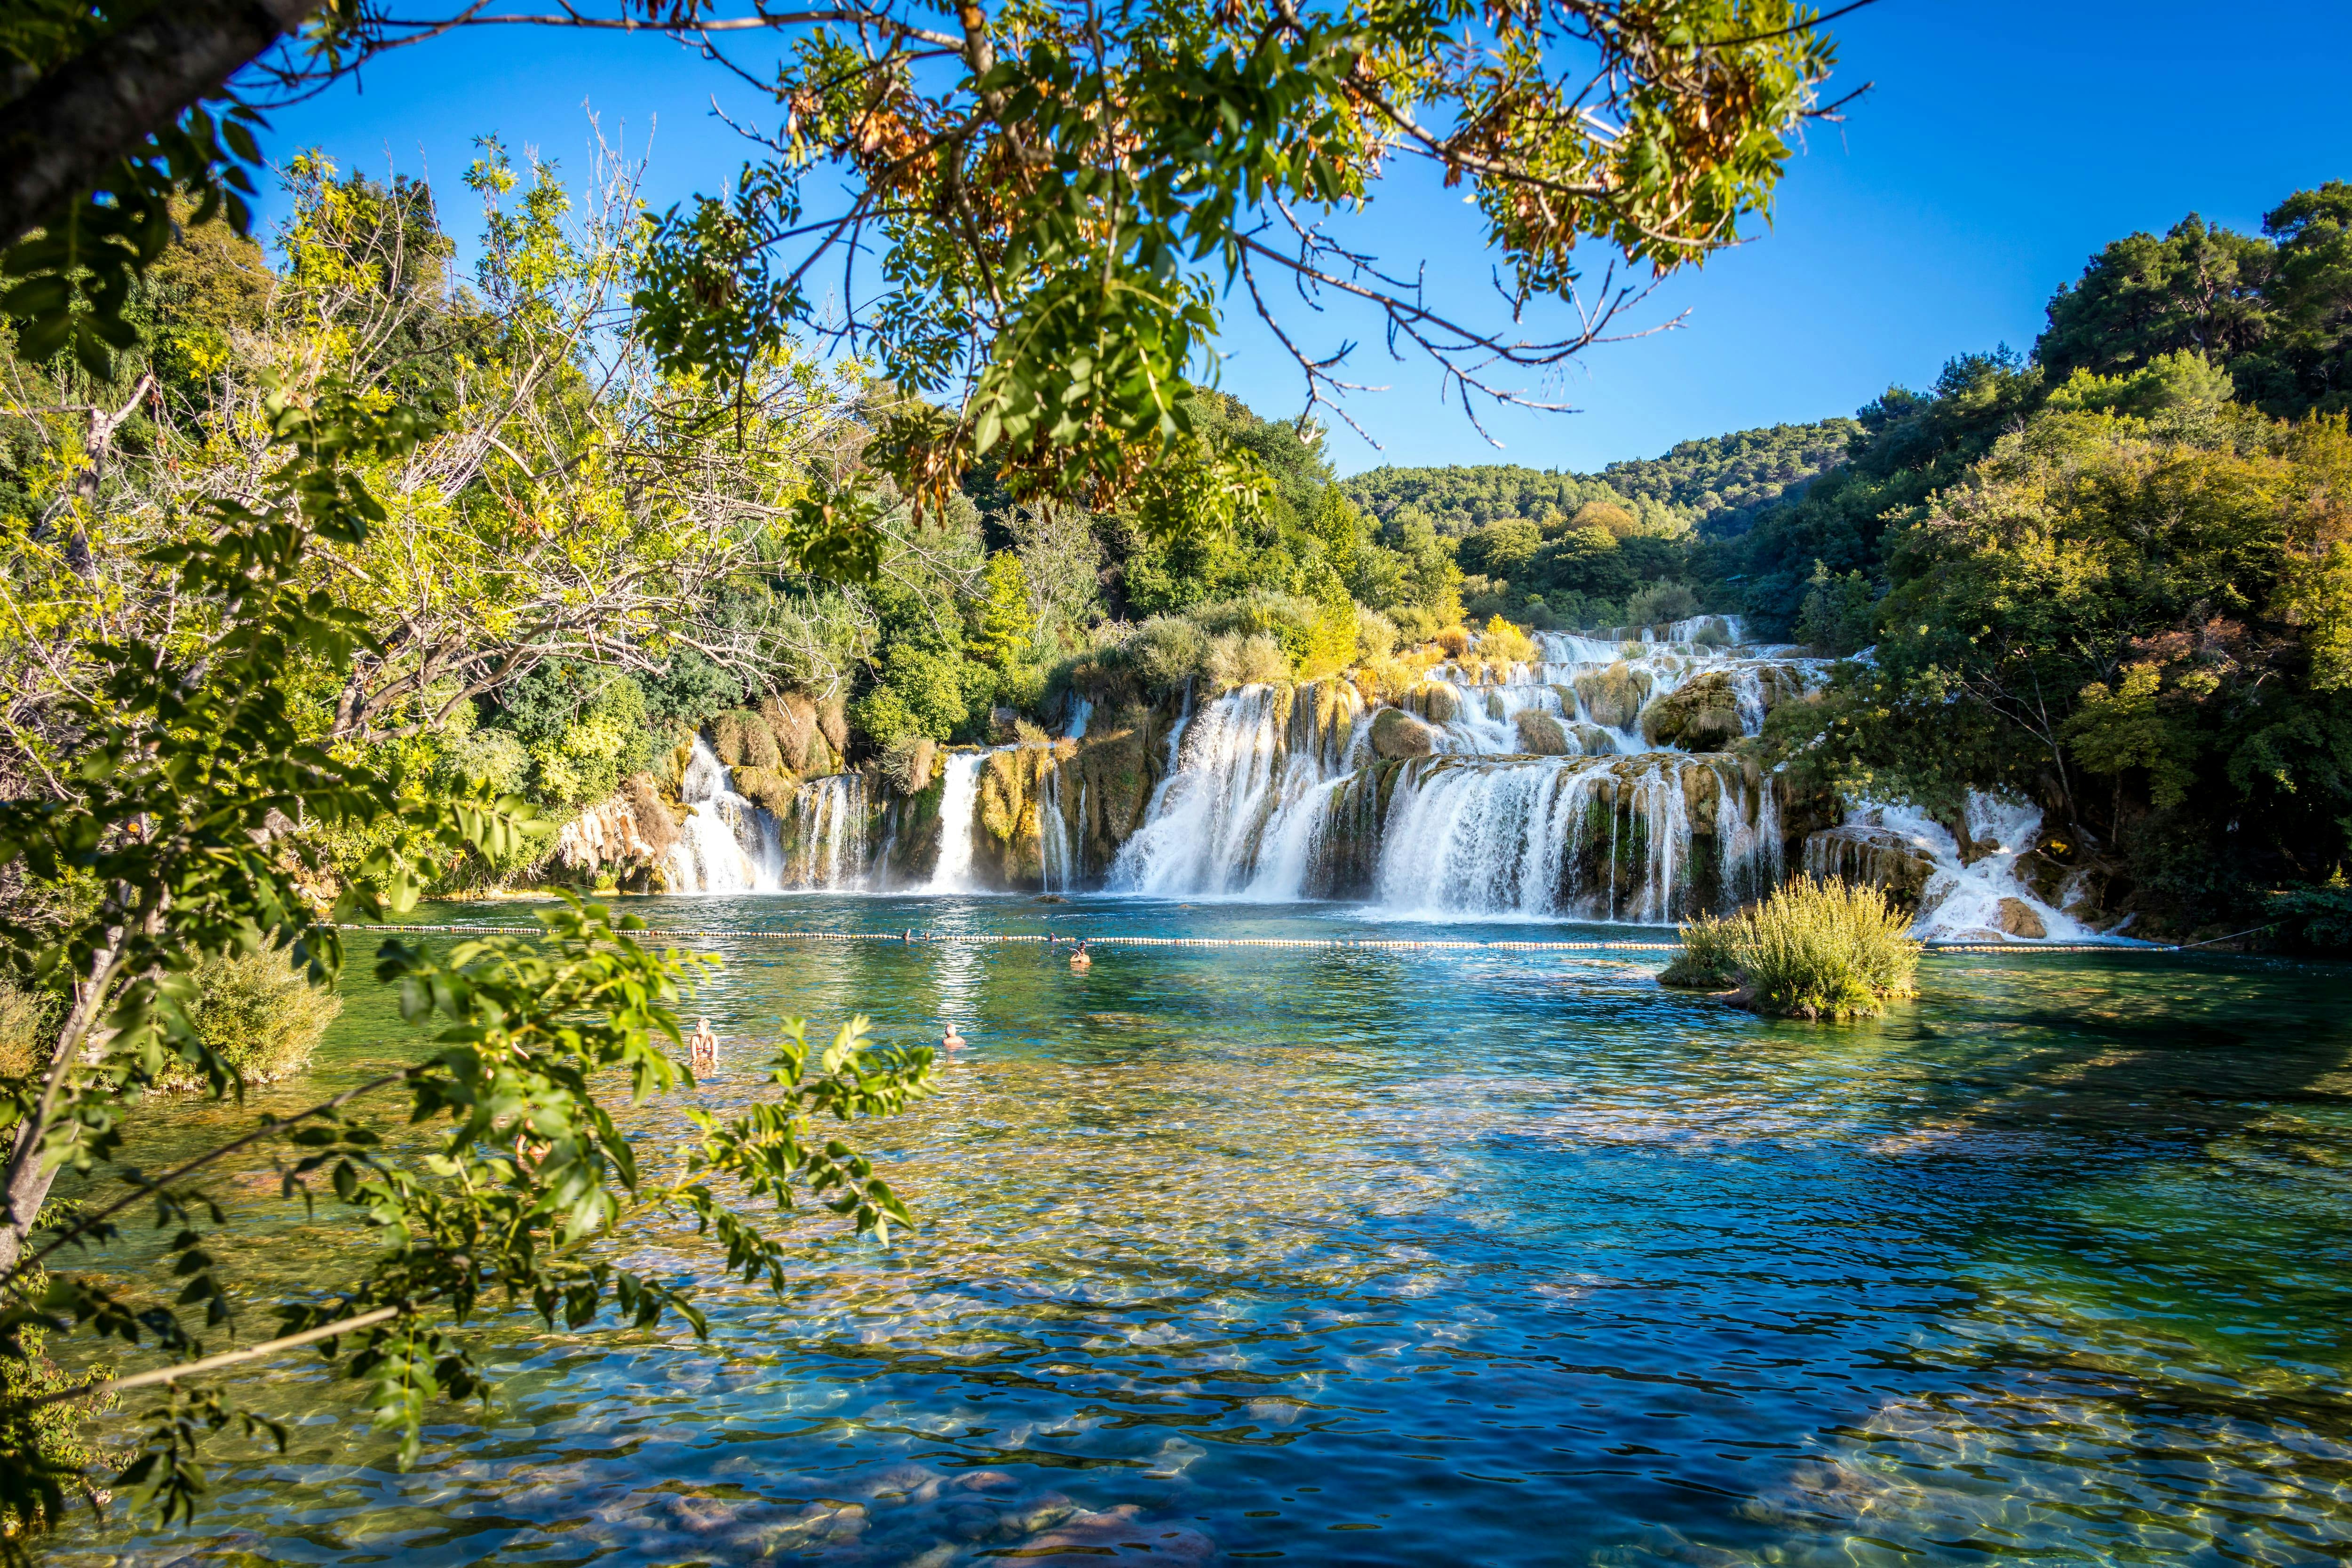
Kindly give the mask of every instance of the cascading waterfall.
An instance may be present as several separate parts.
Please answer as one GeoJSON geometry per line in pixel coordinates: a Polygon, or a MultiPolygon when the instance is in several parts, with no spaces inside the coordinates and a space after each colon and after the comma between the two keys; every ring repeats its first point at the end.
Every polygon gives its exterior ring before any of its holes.
{"type": "Polygon", "coordinates": [[[1753,736],[1776,696],[1811,677],[1793,651],[1741,647],[1737,618],[1708,617],[1610,638],[1545,633],[1535,664],[1441,666],[1412,706],[1431,717],[1428,757],[1381,759],[1370,754],[1369,714],[1344,684],[1244,687],[1205,704],[1184,725],[1143,826],[1122,849],[1108,883],[1116,890],[1168,896],[1221,896],[1271,900],[1356,898],[1390,911],[1495,917],[1666,922],[1758,895],[1779,880],[1783,865],[1775,780],[1728,753],[1692,752],[1643,738],[1643,715],[1705,675],[1725,678],[1696,695],[1733,716],[1712,720],[1753,736]],[[1574,756],[1527,756],[1522,714],[1556,720],[1574,756]],[[1321,716],[1302,727],[1302,709],[1321,716]]]}
{"type": "Polygon", "coordinates": [[[969,892],[974,855],[973,832],[980,770],[986,761],[986,753],[952,753],[946,758],[940,817],[940,845],[934,871],[924,891],[934,893],[969,892]]]}
{"type": "Polygon", "coordinates": [[[1308,687],[1252,684],[1212,702],[1189,719],[1170,743],[1172,768],[1154,795],[1144,826],[1122,846],[1109,879],[1113,890],[1162,894],[1203,894],[1295,900],[1314,832],[1349,757],[1357,750],[1363,703],[1350,686],[1326,682],[1308,687]]]}
{"type": "MultiPolygon", "coordinates": [[[[1039,811],[1040,856],[1042,892],[1066,894],[1073,890],[1083,869],[1076,864],[1068,819],[1064,808],[1062,771],[1058,766],[1045,768],[1039,811]]],[[[1083,712],[1074,726],[1074,731],[1083,727],[1083,712]]],[[[1083,782],[1080,788],[1080,818],[1083,821],[1083,782]]]]}
{"type": "Polygon", "coordinates": [[[848,773],[814,779],[801,788],[794,801],[783,867],[782,886],[793,890],[846,891],[864,887],[867,877],[867,826],[869,809],[866,780],[863,773],[848,773]]]}
{"type": "Polygon", "coordinates": [[[770,892],[780,889],[782,854],[773,820],[732,789],[730,770],[699,736],[696,737],[681,784],[681,799],[690,809],[677,842],[667,853],[665,868],[670,888],[679,892],[715,893],[770,892]]]}

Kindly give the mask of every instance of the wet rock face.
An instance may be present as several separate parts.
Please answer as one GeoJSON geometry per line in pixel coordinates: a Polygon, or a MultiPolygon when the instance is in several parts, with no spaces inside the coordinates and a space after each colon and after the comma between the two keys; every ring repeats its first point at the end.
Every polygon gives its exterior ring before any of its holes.
{"type": "Polygon", "coordinates": [[[610,871],[617,879],[656,871],[679,837],[677,816],[662,798],[653,776],[642,773],[630,777],[614,795],[587,809],[559,831],[553,851],[554,862],[569,870],[596,876],[610,871]]]}
{"type": "Polygon", "coordinates": [[[1602,671],[1577,676],[1573,686],[1587,716],[1594,723],[1613,729],[1622,729],[1633,723],[1651,691],[1651,675],[1620,662],[1602,671]]]}
{"type": "Polygon", "coordinates": [[[1563,756],[1575,754],[1578,749],[1557,717],[1548,713],[1531,709],[1519,712],[1514,719],[1519,750],[1525,753],[1541,756],[1563,756]]]}
{"type": "Polygon", "coordinates": [[[1643,715],[1643,733],[1652,746],[1672,746],[1686,751],[1718,751],[1743,734],[1737,698],[1728,674],[1717,672],[1697,677],[1661,699],[1643,715]]]}
{"type": "Polygon", "coordinates": [[[1374,752],[1382,758],[1400,759],[1429,756],[1433,749],[1434,733],[1428,725],[1401,708],[1389,708],[1379,711],[1371,727],[1370,742],[1374,752]]]}
{"type": "Polygon", "coordinates": [[[1570,737],[1579,753],[1587,756],[1607,756],[1615,749],[1615,743],[1610,733],[1594,723],[1580,722],[1569,727],[1570,737]]]}
{"type": "Polygon", "coordinates": [[[1818,831],[1805,836],[1803,861],[1811,873],[1884,889],[1898,908],[1915,910],[1936,868],[1930,857],[1893,829],[1872,825],[1844,825],[1818,831]]]}

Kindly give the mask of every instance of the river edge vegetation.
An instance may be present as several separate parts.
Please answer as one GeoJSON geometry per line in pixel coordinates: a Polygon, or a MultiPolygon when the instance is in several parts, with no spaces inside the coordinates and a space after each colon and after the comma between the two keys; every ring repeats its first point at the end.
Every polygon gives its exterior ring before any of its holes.
{"type": "MultiPolygon", "coordinates": [[[[640,1098],[682,1086],[675,1007],[695,961],[646,948],[601,904],[561,904],[538,939],[497,937],[440,956],[386,942],[375,973],[435,1034],[427,1060],[229,1140],[158,1179],[125,1163],[126,1140],[177,1064],[228,1097],[240,1071],[205,1041],[196,973],[205,962],[268,953],[325,987],[341,966],[341,927],[396,915],[425,890],[509,879],[547,857],[535,796],[583,821],[656,724],[714,712],[772,773],[838,763],[857,740],[910,762],[931,728],[1019,712],[1035,591],[1013,546],[1071,537],[1066,507],[1128,520],[1143,594],[1160,559],[1171,624],[1204,633],[1203,667],[1339,656],[1360,632],[1340,517],[1265,517],[1278,478],[1251,454],[1259,423],[1192,384],[1229,300],[1265,301],[1264,279],[1352,293],[1441,367],[1466,408],[1596,341],[1654,280],[1731,242],[1761,213],[1834,60],[1829,38],[1784,0],[1344,7],[962,7],[952,20],[885,2],[805,12],[541,17],[698,40],[714,70],[772,84],[779,120],[732,188],[646,220],[625,171],[595,170],[579,215],[554,172],[487,146],[468,182],[490,208],[473,287],[454,287],[429,190],[343,180],[321,159],[289,161],[299,218],[265,265],[243,241],[263,117],[224,89],[306,94],[382,50],[516,18],[465,9],[394,21],[373,6],[34,6],[0,29],[0,231],[10,331],[11,699],[0,825],[0,962],[48,1031],[34,1073],[16,1080],[0,1230],[0,1348],[17,1371],[0,1434],[8,1552],[97,1483],[54,1441],[58,1406],[154,1389],[112,1485],[172,1521],[194,1513],[210,1434],[275,1429],[210,1372],[311,1346],[362,1385],[362,1405],[414,1456],[431,1402],[480,1392],[468,1320],[524,1302],[545,1323],[699,1322],[686,1279],[646,1277],[614,1262],[616,1231],[663,1214],[709,1235],[729,1270],[782,1284],[792,1253],[753,1214],[808,1189],[863,1231],[906,1212],[860,1155],[815,1124],[889,1111],[926,1086],[928,1057],[869,1053],[854,1019],[821,1054],[789,1038],[766,1101],[642,1170],[597,1097],[612,1079],[640,1098]],[[1323,227],[1362,206],[1394,158],[1425,160],[1468,194],[1513,287],[1503,328],[1445,318],[1323,227]],[[203,1175],[247,1148],[355,1228],[351,1274],[270,1304],[252,1299],[203,1175]],[[136,1207],[166,1237],[156,1270],[70,1270],[136,1207]],[[52,1373],[37,1341],[81,1332],[152,1364],[123,1377],[52,1373]],[[362,1102],[379,1093],[441,1135],[377,1134],[362,1102]],[[1225,596],[1215,632],[1173,595],[1197,579],[1225,596]],[[808,280],[838,260],[852,316],[836,320],[808,280]],[[64,1169],[97,1200],[68,1214],[45,1203],[64,1169]],[[275,1315],[271,1336],[219,1352],[242,1318],[275,1315]],[[1567,324],[1548,342],[1523,336],[1531,305],[1567,324]],[[1622,258],[1590,279],[1575,250],[1589,241],[1622,258]],[[779,51],[772,73],[733,57],[765,40],[779,51]]],[[[1288,338],[1313,402],[1339,394],[1334,359],[1288,338]]],[[[1435,549],[1405,562],[1419,594],[1455,568],[1435,549]]]]}
{"type": "Polygon", "coordinates": [[[1882,888],[1800,875],[1751,906],[1727,916],[1703,915],[1680,926],[1681,950],[1658,978],[1664,987],[1715,992],[1728,1003],[1769,1016],[1837,1021],[1878,1016],[1889,1002],[1913,997],[1922,945],[1909,937],[1910,916],[1882,888]]]}

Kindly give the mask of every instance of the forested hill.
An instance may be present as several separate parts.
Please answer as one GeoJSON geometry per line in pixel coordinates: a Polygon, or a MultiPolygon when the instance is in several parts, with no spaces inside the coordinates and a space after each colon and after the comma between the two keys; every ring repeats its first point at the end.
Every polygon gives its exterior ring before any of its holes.
{"type": "Polygon", "coordinates": [[[1850,440],[1862,430],[1856,420],[1840,417],[1802,424],[1780,424],[1678,443],[1660,458],[1622,461],[1606,465],[1601,476],[1622,494],[1664,503],[1691,517],[1702,533],[1722,536],[1742,531],[1759,509],[1844,460],[1850,440]]]}
{"type": "Polygon", "coordinates": [[[1717,537],[1741,532],[1758,509],[1843,461],[1849,440],[1861,427],[1852,419],[1839,418],[1803,424],[1780,424],[1680,443],[1659,458],[1613,462],[1596,476],[1511,465],[1423,467],[1381,466],[1341,481],[1341,488],[1359,506],[1385,523],[1417,517],[1430,521],[1441,535],[1463,536],[1504,519],[1572,516],[1590,502],[1614,505],[1645,520],[1657,533],[1681,532],[1685,524],[1717,537]]]}

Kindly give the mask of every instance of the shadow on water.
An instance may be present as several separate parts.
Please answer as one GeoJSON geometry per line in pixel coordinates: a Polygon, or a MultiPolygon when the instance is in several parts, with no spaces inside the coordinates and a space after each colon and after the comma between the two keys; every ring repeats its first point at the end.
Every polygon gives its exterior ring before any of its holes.
{"type": "MultiPolygon", "coordinates": [[[[1102,947],[1085,976],[1048,948],[879,942],[820,946],[722,938],[730,969],[701,995],[731,1054],[698,1099],[719,1111],[761,1093],[747,1064],[782,1014],[872,1013],[884,1040],[933,1040],[943,1013],[974,1041],[938,1097],[872,1134],[925,1224],[887,1250],[800,1223],[802,1269],[786,1298],[714,1289],[714,1339],[499,1329],[506,1386],[487,1422],[437,1427],[419,1470],[402,1476],[310,1366],[274,1368],[252,1392],[298,1416],[290,1454],[234,1453],[195,1531],[81,1530],[58,1546],[58,1562],[737,1563],[797,1556],[837,1564],[1054,1562],[1565,1563],[2311,1562],[2352,1554],[2344,1172],[2352,1167],[2342,971],[2097,956],[1932,958],[1919,1003],[1853,1029],[1770,1023],[1657,988],[1648,955],[1102,947]]],[[[657,924],[849,929],[1350,936],[1346,916],[1275,908],[817,899],[647,904],[657,924]]],[[[331,1275],[349,1236],[267,1205],[247,1172],[228,1182],[269,1272],[288,1283],[331,1275]]],[[[415,1049],[382,998],[358,992],[305,1093],[415,1049]]],[[[689,1239],[646,1233],[627,1242],[640,1267],[693,1267],[689,1239]]],[[[641,1149],[675,1148],[678,1106],[627,1113],[641,1149]]]]}

